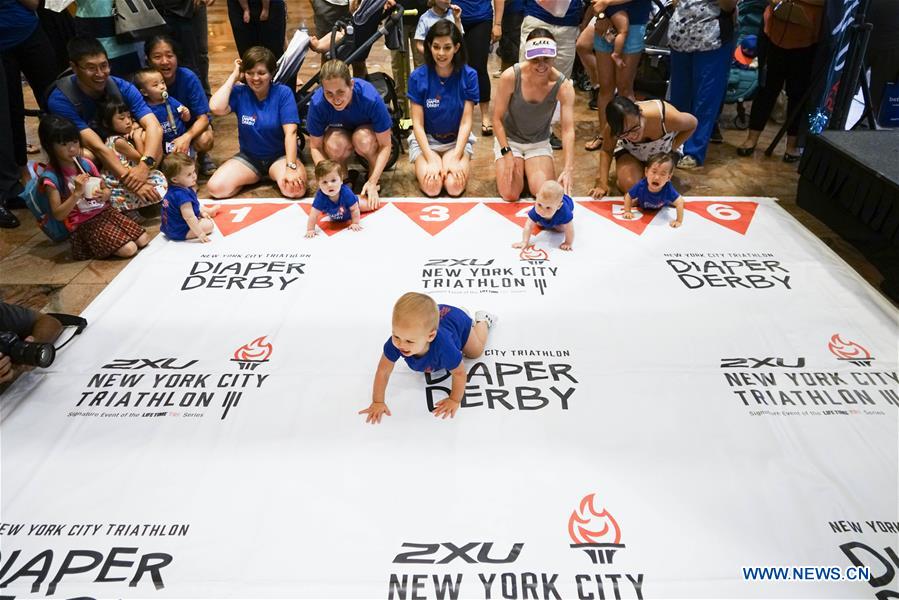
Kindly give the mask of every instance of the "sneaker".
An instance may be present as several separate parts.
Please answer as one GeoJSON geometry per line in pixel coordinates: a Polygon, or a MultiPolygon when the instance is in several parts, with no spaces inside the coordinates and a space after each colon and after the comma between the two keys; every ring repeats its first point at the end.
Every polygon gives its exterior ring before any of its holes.
{"type": "Polygon", "coordinates": [[[217,166],[208,153],[205,153],[200,155],[198,162],[199,164],[199,170],[201,175],[206,177],[210,177],[216,170],[217,166]]]}
{"type": "Polygon", "coordinates": [[[550,144],[553,150],[562,150],[563,146],[561,139],[557,137],[554,133],[551,133],[550,138],[550,144]]]}
{"type": "Polygon", "coordinates": [[[679,169],[680,168],[689,170],[694,169],[701,166],[696,160],[695,158],[689,155],[685,155],[685,156],[681,158],[677,165],[679,169]]]}
{"type": "Polygon", "coordinates": [[[487,323],[488,329],[492,329],[496,325],[498,321],[498,316],[492,313],[482,310],[480,310],[475,313],[475,323],[483,321],[487,323]]]}
{"type": "Polygon", "coordinates": [[[598,88],[594,88],[591,93],[591,98],[588,103],[589,110],[594,111],[598,111],[598,88]]]}

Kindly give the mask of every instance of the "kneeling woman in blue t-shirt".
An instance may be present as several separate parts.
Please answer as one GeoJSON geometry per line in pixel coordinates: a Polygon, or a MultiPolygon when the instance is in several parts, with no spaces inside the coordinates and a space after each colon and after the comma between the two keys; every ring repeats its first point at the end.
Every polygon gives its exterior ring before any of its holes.
{"type": "Polygon", "coordinates": [[[272,79],[276,69],[276,59],[269,49],[257,46],[249,49],[236,61],[234,70],[220,89],[215,92],[209,102],[211,113],[219,117],[234,111],[237,117],[240,152],[219,167],[207,183],[207,190],[214,198],[227,198],[236,195],[243,186],[255,183],[267,175],[276,182],[282,194],[288,198],[301,198],[307,190],[305,169],[297,157],[297,130],[299,119],[295,98],[289,87],[279,83],[273,84],[272,79]],[[237,83],[242,73],[245,84],[237,83]]]}
{"type": "Polygon", "coordinates": [[[329,60],[320,69],[321,86],[313,95],[310,101],[306,121],[306,129],[309,135],[310,155],[315,165],[328,158],[340,164],[346,173],[346,165],[354,153],[368,162],[368,177],[360,192],[360,208],[363,212],[377,209],[380,203],[379,196],[380,177],[390,158],[392,143],[391,137],[392,121],[386,105],[375,87],[367,81],[351,78],[348,65],[339,60],[329,60]]]}
{"type": "Polygon", "coordinates": [[[470,171],[470,163],[475,137],[471,135],[473,106],[480,100],[477,72],[466,64],[466,58],[460,31],[451,21],[440,20],[429,29],[425,39],[424,50],[426,64],[415,69],[409,79],[408,94],[411,104],[413,131],[409,138],[409,154],[421,189],[428,196],[438,196],[444,187],[450,196],[459,196],[465,191],[470,171]]]}

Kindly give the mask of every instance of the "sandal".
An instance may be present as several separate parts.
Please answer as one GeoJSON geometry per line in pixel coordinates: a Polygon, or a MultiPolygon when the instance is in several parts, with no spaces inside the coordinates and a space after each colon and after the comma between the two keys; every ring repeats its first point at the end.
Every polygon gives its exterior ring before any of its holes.
{"type": "Polygon", "coordinates": [[[601,149],[603,145],[603,136],[595,135],[592,139],[585,144],[584,149],[589,152],[596,151],[601,149]]]}
{"type": "Polygon", "coordinates": [[[493,129],[492,125],[488,124],[482,124],[481,129],[481,133],[482,137],[493,137],[493,129]]]}
{"type": "Polygon", "coordinates": [[[788,163],[795,163],[801,159],[801,153],[797,154],[793,154],[785,152],[783,156],[783,162],[788,163]]]}
{"type": "Polygon", "coordinates": [[[35,154],[39,153],[41,149],[40,147],[30,143],[29,143],[27,144],[26,145],[26,153],[29,154],[35,154]]]}
{"type": "Polygon", "coordinates": [[[736,151],[739,156],[743,157],[747,157],[752,156],[756,148],[756,145],[749,147],[738,147],[736,151]]]}

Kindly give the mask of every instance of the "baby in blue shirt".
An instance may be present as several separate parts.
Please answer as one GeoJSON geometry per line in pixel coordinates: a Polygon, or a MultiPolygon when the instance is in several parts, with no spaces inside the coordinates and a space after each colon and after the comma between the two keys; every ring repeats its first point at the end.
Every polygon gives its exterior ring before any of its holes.
{"type": "Polygon", "coordinates": [[[564,193],[562,186],[555,180],[547,180],[538,191],[534,206],[529,212],[523,228],[522,241],[513,244],[513,248],[527,248],[530,244],[530,238],[533,234],[535,225],[541,228],[564,232],[565,238],[559,248],[568,252],[573,247],[574,231],[573,216],[574,204],[572,199],[564,193]]]}
{"type": "Polygon", "coordinates": [[[191,114],[188,108],[176,99],[169,96],[163,76],[158,70],[148,67],[135,72],[132,78],[135,85],[141,92],[148,106],[157,118],[163,130],[163,148],[165,155],[176,150],[176,141],[188,131],[186,123],[191,120],[191,114]]]}
{"type": "Polygon", "coordinates": [[[354,231],[359,231],[363,228],[360,223],[361,215],[360,207],[358,198],[350,188],[343,183],[342,166],[335,161],[326,159],[319,162],[315,167],[314,172],[319,188],[314,198],[307,223],[307,229],[305,237],[311,238],[317,235],[316,226],[322,214],[327,214],[332,222],[351,221],[349,228],[354,231]]]}
{"type": "Polygon", "coordinates": [[[203,243],[210,242],[209,236],[215,228],[212,219],[218,211],[219,206],[201,207],[195,189],[197,178],[196,164],[190,156],[182,153],[170,153],[161,162],[161,170],[170,183],[161,204],[161,218],[160,231],[168,238],[177,241],[196,239],[203,243]]]}
{"type": "Polygon", "coordinates": [[[367,414],[366,423],[379,424],[383,415],[391,416],[385,401],[385,393],[395,362],[402,356],[411,370],[423,372],[449,371],[452,377],[452,385],[449,397],[437,402],[434,409],[434,417],[453,417],[461,404],[466,386],[466,373],[462,358],[476,358],[482,355],[490,329],[497,323],[498,317],[485,311],[477,311],[473,322],[466,310],[447,305],[438,305],[429,295],[411,292],[400,297],[393,309],[391,338],[385,343],[374,381],[372,404],[358,414],[367,414]]]}
{"type": "Polygon", "coordinates": [[[649,158],[645,167],[645,177],[632,187],[624,196],[624,207],[622,217],[626,219],[632,219],[637,216],[631,211],[633,206],[643,210],[656,210],[673,205],[676,209],[676,219],[670,222],[671,227],[676,228],[682,226],[684,209],[684,200],[673,186],[671,182],[675,165],[674,159],[669,153],[658,153],[649,158]]]}

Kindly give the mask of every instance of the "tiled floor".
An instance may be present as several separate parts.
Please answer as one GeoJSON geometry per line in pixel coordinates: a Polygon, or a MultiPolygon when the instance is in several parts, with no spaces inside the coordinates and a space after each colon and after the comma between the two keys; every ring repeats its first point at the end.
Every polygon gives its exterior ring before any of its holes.
{"type": "MultiPolygon", "coordinates": [[[[18,215],[24,224],[16,230],[0,230],[0,297],[38,309],[79,313],[94,299],[128,262],[124,260],[92,261],[71,261],[68,243],[54,245],[38,230],[28,211],[19,210],[18,215]]],[[[780,161],[783,145],[775,156],[767,159],[761,151],[751,158],[736,158],[735,147],[743,140],[744,132],[724,128],[724,144],[711,146],[705,167],[691,172],[679,171],[676,182],[680,191],[686,195],[743,196],[769,196],[778,198],[785,209],[842,257],[870,283],[877,286],[882,279],[878,271],[856,250],[821,223],[796,206],[796,167],[780,161]]],[[[218,1],[210,10],[210,79],[214,88],[230,74],[236,55],[224,1],[218,1]]],[[[596,113],[587,110],[587,94],[579,91],[575,115],[577,135],[574,194],[585,195],[594,181],[598,155],[583,150],[583,144],[594,134],[596,113]]],[[[492,160],[492,138],[478,138],[468,195],[473,197],[496,196],[492,160]]],[[[382,177],[382,196],[420,196],[407,156],[403,154],[394,170],[382,177]]],[[[234,116],[215,120],[216,144],[212,156],[218,163],[236,153],[237,146],[234,116]]],[[[309,3],[290,3],[289,27],[297,27],[302,22],[312,23],[309,3]]],[[[369,60],[370,70],[390,72],[390,56],[379,41],[369,60]]],[[[260,185],[245,191],[244,196],[267,197],[278,195],[271,185],[260,185]]],[[[307,78],[317,70],[318,60],[312,56],[306,61],[300,77],[307,78]]],[[[770,142],[777,127],[772,123],[762,138],[760,148],[770,142]]],[[[148,219],[144,226],[155,236],[158,232],[158,217],[148,219]]],[[[36,121],[28,119],[29,139],[36,140],[36,121]]],[[[721,122],[729,123],[734,113],[732,107],[727,107],[721,122]]],[[[494,56],[491,68],[495,72],[499,67],[494,56]]],[[[200,197],[205,194],[201,184],[200,197]]]]}

